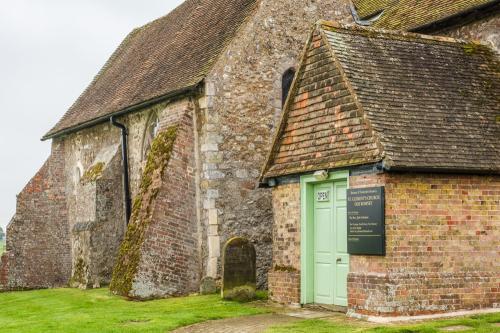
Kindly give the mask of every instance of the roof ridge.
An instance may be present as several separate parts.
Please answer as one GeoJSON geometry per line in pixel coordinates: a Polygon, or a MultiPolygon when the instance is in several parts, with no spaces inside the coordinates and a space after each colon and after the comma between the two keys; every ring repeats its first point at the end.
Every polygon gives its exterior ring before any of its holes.
{"type": "Polygon", "coordinates": [[[325,27],[350,31],[362,32],[377,33],[388,36],[399,36],[399,37],[416,39],[440,42],[446,43],[465,44],[469,44],[471,43],[487,47],[491,50],[491,46],[478,40],[467,40],[444,36],[439,36],[423,34],[419,33],[402,31],[398,30],[390,30],[381,28],[367,27],[351,24],[344,24],[336,21],[328,20],[318,20],[316,24],[320,29],[325,27]]]}

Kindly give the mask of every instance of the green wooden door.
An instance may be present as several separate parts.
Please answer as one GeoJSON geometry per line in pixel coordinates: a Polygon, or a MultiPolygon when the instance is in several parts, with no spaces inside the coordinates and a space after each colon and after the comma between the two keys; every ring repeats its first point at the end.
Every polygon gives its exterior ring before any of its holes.
{"type": "Polygon", "coordinates": [[[347,253],[347,234],[346,195],[347,183],[344,181],[318,184],[314,186],[314,302],[321,304],[333,304],[343,306],[347,306],[347,275],[349,268],[349,257],[347,253]]]}

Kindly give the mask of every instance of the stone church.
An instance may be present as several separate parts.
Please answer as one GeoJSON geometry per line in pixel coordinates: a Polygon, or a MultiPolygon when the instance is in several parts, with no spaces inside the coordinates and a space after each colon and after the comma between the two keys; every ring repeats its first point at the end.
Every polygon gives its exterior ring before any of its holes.
{"type": "Polygon", "coordinates": [[[221,273],[221,248],[226,241],[235,236],[247,237],[257,249],[257,286],[267,288],[268,272],[272,270],[273,240],[273,216],[272,191],[260,182],[260,174],[271,148],[272,138],[280,123],[281,114],[306,41],[316,21],[324,19],[350,24],[475,39],[499,48],[499,2],[483,0],[440,1],[296,0],[187,0],[169,14],[132,31],[117,49],[87,88],[60,120],[42,139],[52,141],[52,154],[18,196],[16,213],[8,227],[7,252],[2,256],[0,270],[0,289],[9,290],[67,286],[90,288],[109,284],[113,292],[133,298],[144,299],[186,294],[197,290],[201,279],[206,276],[217,278],[221,273]]]}

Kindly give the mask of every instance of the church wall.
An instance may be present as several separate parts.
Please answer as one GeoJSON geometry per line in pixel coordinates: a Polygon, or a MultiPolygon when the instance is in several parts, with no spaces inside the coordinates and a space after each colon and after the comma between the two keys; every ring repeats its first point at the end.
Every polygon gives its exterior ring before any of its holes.
{"type": "MultiPolygon", "coordinates": [[[[67,136],[64,141],[66,147],[65,166],[66,191],[68,200],[68,222],[71,233],[72,255],[72,270],[70,286],[85,288],[98,287],[109,283],[121,243],[124,237],[126,229],[124,216],[121,144],[121,131],[108,122],[67,136]],[[84,182],[85,174],[92,171],[95,166],[102,163],[103,169],[95,180],[84,182]]],[[[174,101],[173,106],[166,103],[161,103],[132,114],[116,119],[126,125],[128,133],[128,143],[130,182],[132,202],[138,193],[139,186],[145,164],[143,141],[148,120],[153,112],[157,113],[160,125],[169,122],[176,104],[174,101]]]]}
{"type": "Polygon", "coordinates": [[[54,140],[50,157],[17,197],[16,214],[7,227],[7,250],[2,257],[0,271],[0,290],[12,290],[57,287],[64,286],[68,281],[71,270],[71,264],[67,207],[66,202],[64,178],[65,154],[65,146],[61,140],[54,140]]]}
{"type": "Polygon", "coordinates": [[[195,150],[193,135],[193,105],[186,100],[177,103],[171,115],[171,120],[161,123],[161,131],[176,125],[176,136],[171,155],[165,170],[161,178],[161,182],[151,210],[151,221],[145,233],[145,239],[141,249],[141,257],[137,272],[129,296],[140,298],[154,298],[175,295],[184,295],[198,291],[200,276],[198,241],[198,225],[196,215],[196,171],[194,154],[195,150]]]}
{"type": "Polygon", "coordinates": [[[472,40],[478,40],[486,44],[492,46],[500,54],[500,15],[496,15],[491,17],[480,20],[463,26],[440,32],[434,33],[440,35],[444,35],[456,38],[472,40]]]}
{"type": "Polygon", "coordinates": [[[154,143],[155,147],[148,156],[148,165],[145,169],[138,194],[134,199],[131,221],[120,249],[118,262],[114,269],[113,278],[110,288],[114,293],[133,298],[142,299],[156,298],[174,295],[184,295],[198,290],[200,274],[198,243],[199,238],[196,202],[196,166],[194,129],[195,103],[187,98],[168,105],[164,115],[160,120],[159,133],[154,143]]]}
{"type": "Polygon", "coordinates": [[[202,111],[202,126],[200,139],[202,168],[201,181],[201,192],[203,207],[201,216],[204,228],[203,260],[205,275],[216,277],[220,274],[220,251],[224,243],[233,236],[242,236],[251,240],[257,250],[257,262],[258,286],[264,289],[267,285],[267,272],[271,265],[272,241],[272,203],[270,190],[258,188],[258,178],[270,145],[271,138],[281,114],[281,77],[286,70],[296,66],[305,42],[315,22],[326,18],[345,22],[352,20],[347,1],[281,1],[268,1],[261,2],[255,16],[246,23],[227,49],[206,79],[206,97],[200,104],[202,111]]]}

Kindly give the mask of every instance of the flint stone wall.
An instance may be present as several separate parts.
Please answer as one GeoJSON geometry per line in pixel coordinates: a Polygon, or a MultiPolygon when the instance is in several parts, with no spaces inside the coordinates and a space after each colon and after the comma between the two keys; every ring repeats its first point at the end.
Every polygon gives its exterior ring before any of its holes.
{"type": "Polygon", "coordinates": [[[497,14],[481,20],[463,26],[433,33],[437,35],[444,35],[456,38],[470,40],[477,40],[489,45],[495,49],[497,53],[500,53],[500,15],[497,14]]]}
{"type": "Polygon", "coordinates": [[[203,117],[200,139],[202,168],[201,179],[201,192],[203,236],[203,271],[207,276],[218,277],[221,273],[221,249],[227,240],[236,236],[246,237],[254,244],[257,254],[257,284],[259,288],[267,288],[267,272],[271,268],[272,238],[272,202],[270,189],[258,189],[258,178],[265,159],[271,146],[271,138],[281,116],[282,96],[281,77],[288,68],[296,67],[305,42],[315,22],[320,19],[332,19],[348,23],[352,20],[347,1],[297,1],[287,0],[278,2],[267,0],[260,2],[255,15],[243,26],[238,35],[228,47],[206,79],[206,97],[200,101],[203,117]]]}

